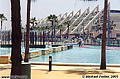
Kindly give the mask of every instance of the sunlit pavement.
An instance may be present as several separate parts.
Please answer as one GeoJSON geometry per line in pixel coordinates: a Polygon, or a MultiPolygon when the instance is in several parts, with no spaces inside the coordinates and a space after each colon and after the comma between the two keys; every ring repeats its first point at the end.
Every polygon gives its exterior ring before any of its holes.
{"type": "MultiPolygon", "coordinates": [[[[98,67],[90,67],[74,66],[52,66],[52,70],[53,71],[49,72],[49,66],[47,65],[31,65],[31,79],[114,79],[112,78],[116,79],[120,79],[120,67],[107,67],[107,69],[105,70],[100,70],[100,68],[98,67]]],[[[10,74],[11,69],[9,64],[0,64],[0,75],[0,79],[4,79],[2,78],[1,77],[4,76],[9,76],[10,74]]],[[[7,79],[9,79],[8,77],[7,79]]]]}

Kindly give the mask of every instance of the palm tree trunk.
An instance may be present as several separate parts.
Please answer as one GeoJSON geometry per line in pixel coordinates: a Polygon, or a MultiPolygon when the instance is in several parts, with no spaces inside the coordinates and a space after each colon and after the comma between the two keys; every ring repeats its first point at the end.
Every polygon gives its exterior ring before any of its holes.
{"type": "Polygon", "coordinates": [[[52,23],[52,37],[51,35],[52,39],[52,45],[53,43],[53,20],[52,23]]]}
{"type": "Polygon", "coordinates": [[[60,42],[61,40],[61,28],[60,30],[60,42]]]}
{"type": "Polygon", "coordinates": [[[68,25],[67,36],[67,40],[69,36],[69,23],[68,25]]]}
{"type": "Polygon", "coordinates": [[[26,37],[25,36],[26,32],[24,32],[24,49],[25,47],[25,39],[26,37]]]}
{"type": "Polygon", "coordinates": [[[34,46],[34,30],[32,33],[32,43],[34,46]]]}
{"type": "Polygon", "coordinates": [[[8,31],[8,46],[10,43],[10,31],[8,31]]]}
{"type": "Polygon", "coordinates": [[[27,3],[27,24],[26,31],[27,29],[26,34],[26,43],[25,56],[24,62],[28,62],[29,56],[29,35],[30,23],[30,8],[31,0],[28,0],[27,3]]]}
{"type": "Polygon", "coordinates": [[[111,34],[110,38],[112,38],[112,30],[110,30],[110,34],[111,34]]]}
{"type": "MultiPolygon", "coordinates": [[[[12,13],[11,11],[12,15],[12,49],[11,58],[12,66],[11,71],[11,75],[21,75],[21,63],[22,59],[21,52],[21,22],[20,7],[20,0],[11,0],[11,9],[12,13]]],[[[10,77],[12,78],[10,79],[16,79],[14,78],[10,77]]]]}
{"type": "Polygon", "coordinates": [[[33,23],[33,31],[34,29],[34,21],[33,23]]]}
{"type": "Polygon", "coordinates": [[[36,44],[37,41],[37,32],[35,32],[35,46],[37,43],[36,44]]]}
{"type": "Polygon", "coordinates": [[[1,46],[2,44],[2,20],[1,22],[1,46]]]}
{"type": "Polygon", "coordinates": [[[45,45],[45,33],[43,29],[43,45],[45,45]]]}
{"type": "Polygon", "coordinates": [[[49,42],[49,28],[48,30],[48,44],[49,42]]]}
{"type": "Polygon", "coordinates": [[[106,69],[106,30],[107,16],[107,10],[108,0],[105,0],[104,9],[104,14],[103,25],[103,29],[102,40],[102,44],[101,57],[101,64],[100,69],[106,69]]]}
{"type": "Polygon", "coordinates": [[[1,22],[1,30],[2,28],[2,20],[1,22]]]}
{"type": "Polygon", "coordinates": [[[42,42],[42,33],[40,31],[40,46],[42,42]]]}
{"type": "Polygon", "coordinates": [[[55,23],[54,29],[54,33],[55,45],[56,43],[56,25],[55,23]]]}
{"type": "Polygon", "coordinates": [[[32,34],[33,46],[34,44],[34,21],[33,23],[33,30],[32,34]]]}
{"type": "Polygon", "coordinates": [[[6,44],[6,30],[5,32],[5,46],[6,44]]]}

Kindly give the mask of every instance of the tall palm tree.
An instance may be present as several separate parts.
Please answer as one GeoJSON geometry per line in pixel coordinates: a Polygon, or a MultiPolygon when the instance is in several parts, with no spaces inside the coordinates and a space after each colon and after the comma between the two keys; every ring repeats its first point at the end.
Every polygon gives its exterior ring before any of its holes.
{"type": "Polygon", "coordinates": [[[63,24],[67,25],[67,29],[68,27],[67,32],[67,40],[69,36],[69,27],[71,22],[68,20],[63,24]]]}
{"type": "MultiPolygon", "coordinates": [[[[29,34],[30,30],[29,32],[30,28],[30,9],[31,5],[31,0],[27,0],[27,20],[26,33],[26,42],[25,55],[24,62],[28,62],[29,56],[29,34]]],[[[37,0],[32,0],[32,1],[36,1],[37,0]]]]}
{"type": "Polygon", "coordinates": [[[24,62],[28,62],[29,56],[29,34],[30,30],[29,32],[30,26],[30,9],[31,5],[30,7],[31,3],[31,0],[27,0],[27,19],[26,32],[26,42],[25,55],[24,62]]]}
{"type": "MultiPolygon", "coordinates": [[[[21,52],[21,36],[22,38],[21,33],[21,21],[20,6],[20,0],[11,0],[11,8],[12,18],[11,16],[12,22],[12,47],[11,60],[12,66],[11,71],[11,75],[19,75],[20,77],[21,73],[21,63],[22,59],[21,52]]],[[[12,78],[10,79],[16,79],[14,78],[10,77],[12,78]]]]}
{"type": "Polygon", "coordinates": [[[59,25],[58,24],[57,29],[60,30],[60,42],[61,40],[61,33],[63,29],[63,25],[61,25],[63,24],[59,25]]]}
{"type": "Polygon", "coordinates": [[[53,27],[54,29],[53,23],[58,21],[58,17],[57,16],[53,14],[53,15],[48,16],[47,19],[47,20],[51,22],[52,28],[52,45],[53,43],[53,27]]]}
{"type": "Polygon", "coordinates": [[[102,43],[101,56],[101,64],[100,69],[106,69],[106,32],[107,18],[107,12],[108,0],[105,0],[104,5],[104,13],[103,26],[103,30],[102,39],[102,43]]]}
{"type": "Polygon", "coordinates": [[[3,15],[5,14],[0,14],[1,26],[1,45],[2,43],[2,27],[3,21],[7,21],[7,18],[3,15]]]}

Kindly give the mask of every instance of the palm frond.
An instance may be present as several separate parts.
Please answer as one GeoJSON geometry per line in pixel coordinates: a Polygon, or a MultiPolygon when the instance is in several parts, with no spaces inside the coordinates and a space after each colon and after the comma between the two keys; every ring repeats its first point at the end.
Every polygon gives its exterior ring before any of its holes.
{"type": "Polygon", "coordinates": [[[5,14],[0,14],[0,17],[1,21],[5,21],[6,20],[7,22],[7,18],[3,15],[5,14]]]}
{"type": "Polygon", "coordinates": [[[58,22],[58,17],[57,16],[53,14],[54,15],[51,15],[47,17],[47,21],[52,21],[50,22],[54,21],[52,22],[58,22]]]}

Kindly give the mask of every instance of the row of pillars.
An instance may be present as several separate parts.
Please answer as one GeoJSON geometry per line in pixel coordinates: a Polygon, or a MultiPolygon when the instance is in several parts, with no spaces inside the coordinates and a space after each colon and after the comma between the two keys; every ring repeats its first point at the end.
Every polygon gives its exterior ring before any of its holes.
{"type": "MultiPolygon", "coordinates": [[[[42,32],[30,32],[30,45],[45,45],[45,37],[46,35],[44,31],[42,32]]],[[[26,33],[25,31],[23,37],[24,35],[23,39],[24,37],[24,43],[25,45],[26,37],[26,33]]],[[[49,36],[48,34],[48,39],[47,39],[49,42],[49,36]]]]}
{"type": "Polygon", "coordinates": [[[2,32],[1,35],[1,44],[10,44],[10,42],[11,36],[10,31],[8,32],[2,32]]]}
{"type": "MultiPolygon", "coordinates": [[[[45,41],[50,42],[48,41],[53,42],[53,39],[52,38],[57,38],[58,39],[55,34],[55,30],[53,33],[54,34],[50,36],[50,30],[49,32],[43,31],[41,32],[30,32],[30,38],[29,36],[30,40],[29,38],[30,44],[31,45],[45,45],[45,41]]],[[[2,32],[0,37],[1,39],[1,45],[10,45],[12,41],[12,32],[8,31],[4,31],[6,32],[2,32]]],[[[26,38],[26,32],[23,32],[22,35],[22,41],[24,44],[25,46],[26,38]]],[[[56,40],[57,39],[55,39],[55,40],[56,40]]]]}

